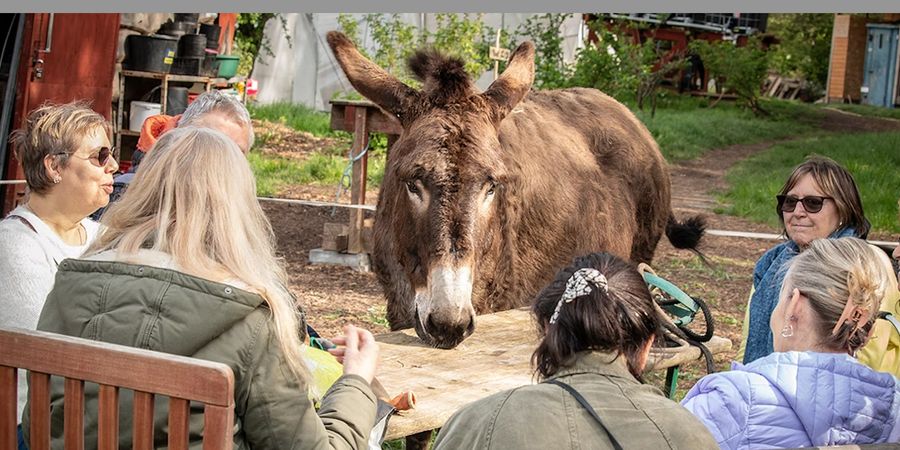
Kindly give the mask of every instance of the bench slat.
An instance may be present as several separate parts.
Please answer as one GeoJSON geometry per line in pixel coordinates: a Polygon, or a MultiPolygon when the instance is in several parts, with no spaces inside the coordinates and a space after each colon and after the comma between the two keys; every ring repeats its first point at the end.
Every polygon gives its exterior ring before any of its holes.
{"type": "Polygon", "coordinates": [[[213,405],[206,405],[204,411],[204,433],[203,450],[233,450],[233,437],[231,432],[234,420],[234,404],[227,407],[221,407],[213,405]]]}
{"type": "Polygon", "coordinates": [[[98,419],[98,450],[118,450],[119,428],[119,392],[117,386],[101,385],[99,390],[98,419]]]}
{"type": "Polygon", "coordinates": [[[134,409],[133,428],[133,450],[153,450],[154,406],[154,395],[146,392],[135,391],[133,405],[134,409]]]}
{"type": "Polygon", "coordinates": [[[0,448],[8,448],[13,449],[17,447],[17,424],[18,420],[17,415],[17,368],[2,366],[0,369],[0,448]]]}
{"type": "Polygon", "coordinates": [[[32,450],[50,450],[50,386],[51,378],[49,374],[31,371],[29,374],[29,387],[30,431],[29,448],[32,450]]]}
{"type": "Polygon", "coordinates": [[[169,415],[168,419],[169,431],[168,442],[170,450],[187,450],[187,446],[189,437],[189,401],[177,398],[171,398],[169,402],[169,415]]]}
{"type": "Polygon", "coordinates": [[[76,379],[70,379],[65,379],[64,396],[64,432],[65,450],[84,450],[84,381],[76,379]]]}

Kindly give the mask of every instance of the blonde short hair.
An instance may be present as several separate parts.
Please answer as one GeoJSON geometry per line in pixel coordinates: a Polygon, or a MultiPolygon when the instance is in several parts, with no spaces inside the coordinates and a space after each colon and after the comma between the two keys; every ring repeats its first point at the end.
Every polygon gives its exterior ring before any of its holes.
{"type": "Polygon", "coordinates": [[[14,145],[16,157],[22,165],[27,185],[32,192],[45,193],[53,183],[44,166],[44,160],[48,155],[58,159],[53,162],[61,167],[67,167],[69,158],[68,152],[74,152],[88,135],[99,130],[109,135],[111,128],[107,120],[90,108],[90,104],[84,101],[76,101],[65,104],[44,103],[28,115],[22,128],[13,132],[9,140],[14,145]]]}
{"type": "Polygon", "coordinates": [[[820,346],[853,354],[865,344],[892,276],[881,255],[862,239],[850,237],[836,239],[819,239],[812,241],[809,248],[793,259],[789,264],[781,292],[782,299],[795,288],[808,299],[818,323],[817,331],[821,339],[820,346]],[[846,320],[832,333],[848,302],[852,302],[858,307],[871,313],[860,319],[862,323],[852,320],[846,320]]]}

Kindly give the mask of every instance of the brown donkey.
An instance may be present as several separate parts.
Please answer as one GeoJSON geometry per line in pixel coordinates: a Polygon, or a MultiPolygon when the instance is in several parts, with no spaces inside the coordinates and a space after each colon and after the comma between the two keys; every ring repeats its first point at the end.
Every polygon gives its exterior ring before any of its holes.
{"type": "Polygon", "coordinates": [[[677,248],[695,248],[702,234],[702,222],[698,217],[679,224],[673,218],[670,205],[670,182],[666,162],[648,131],[625,106],[597,90],[581,88],[530,92],[534,74],[534,46],[529,41],[517,47],[505,72],[485,91],[480,93],[465,72],[461,60],[422,50],[409,59],[410,69],[422,82],[421,90],[412,89],[364,57],[342,33],[329,32],[328,43],[352,85],[364,96],[398,119],[404,131],[390,150],[377,207],[374,240],[373,266],[386,295],[388,319],[393,330],[415,326],[419,336],[434,347],[453,348],[475,330],[474,315],[525,305],[574,256],[603,250],[637,262],[650,262],[663,231],[677,248]]]}

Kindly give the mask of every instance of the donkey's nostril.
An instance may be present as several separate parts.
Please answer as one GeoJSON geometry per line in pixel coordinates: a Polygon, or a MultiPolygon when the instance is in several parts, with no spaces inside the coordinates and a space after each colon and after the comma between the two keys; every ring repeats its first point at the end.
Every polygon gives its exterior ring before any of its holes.
{"type": "Polygon", "coordinates": [[[430,314],[429,315],[426,320],[425,326],[425,330],[429,333],[433,333],[437,330],[437,326],[435,322],[434,321],[434,316],[430,314]]]}
{"type": "Polygon", "coordinates": [[[475,328],[475,322],[474,317],[475,316],[471,317],[464,336],[468,337],[469,336],[474,332],[475,328]]]}

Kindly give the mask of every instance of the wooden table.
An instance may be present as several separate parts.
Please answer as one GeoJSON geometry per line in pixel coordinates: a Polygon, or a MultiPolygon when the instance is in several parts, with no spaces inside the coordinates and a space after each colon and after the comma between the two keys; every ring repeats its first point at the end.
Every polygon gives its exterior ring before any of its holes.
{"type": "MultiPolygon", "coordinates": [[[[394,439],[441,427],[454,411],[469,403],[498,392],[535,382],[529,361],[538,341],[537,330],[526,307],[477,317],[475,333],[453,350],[435,349],[424,344],[411,328],[375,336],[381,347],[381,361],[377,377],[391,396],[404,391],[412,391],[417,397],[416,409],[399,413],[390,419],[386,439],[394,439]]],[[[652,352],[647,370],[669,369],[701,357],[701,351],[694,346],[677,352],[662,350],[652,352]]],[[[714,337],[707,345],[713,355],[731,349],[731,341],[721,337],[714,337]]]]}

